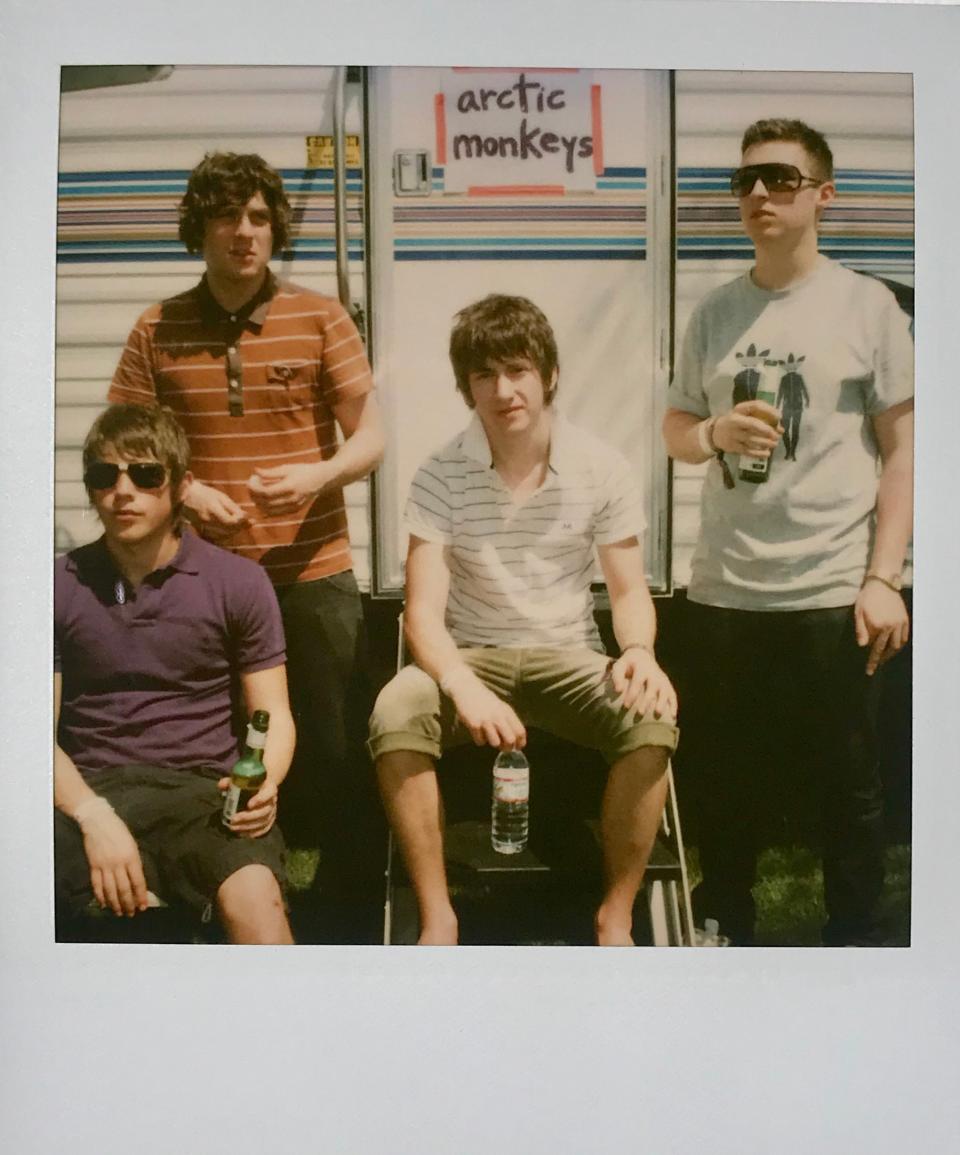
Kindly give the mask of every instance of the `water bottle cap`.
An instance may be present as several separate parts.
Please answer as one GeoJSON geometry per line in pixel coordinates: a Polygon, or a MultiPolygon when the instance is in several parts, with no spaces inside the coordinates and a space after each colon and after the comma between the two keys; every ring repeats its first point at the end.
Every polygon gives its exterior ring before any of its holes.
{"type": "Polygon", "coordinates": [[[266,732],[269,724],[269,712],[265,710],[257,710],[253,713],[250,724],[253,728],[261,732],[266,732]]]}

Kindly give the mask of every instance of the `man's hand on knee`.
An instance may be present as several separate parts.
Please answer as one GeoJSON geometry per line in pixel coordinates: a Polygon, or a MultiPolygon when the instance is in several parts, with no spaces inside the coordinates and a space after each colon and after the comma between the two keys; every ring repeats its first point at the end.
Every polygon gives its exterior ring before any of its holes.
{"type": "Polygon", "coordinates": [[[622,699],[622,707],[626,710],[635,709],[638,717],[652,712],[655,718],[676,718],[678,706],[676,693],[668,677],[656,662],[653,652],[635,645],[626,650],[611,666],[610,675],[614,690],[622,699]]]}
{"type": "Polygon", "coordinates": [[[522,748],[526,743],[526,731],[522,722],[511,706],[487,688],[473,672],[464,666],[464,673],[451,680],[449,690],[459,718],[470,733],[477,746],[488,745],[499,749],[522,748]]]}
{"type": "Polygon", "coordinates": [[[116,813],[105,797],[88,798],[73,814],[83,834],[85,852],[90,869],[91,885],[95,896],[101,907],[109,906],[116,915],[133,915],[148,908],[147,889],[138,846],[128,827],[116,813]]]}

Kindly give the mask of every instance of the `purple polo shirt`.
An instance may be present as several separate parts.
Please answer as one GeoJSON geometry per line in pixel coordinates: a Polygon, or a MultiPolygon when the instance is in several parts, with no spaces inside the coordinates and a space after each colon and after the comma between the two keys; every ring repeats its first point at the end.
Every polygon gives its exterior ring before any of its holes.
{"type": "Polygon", "coordinates": [[[227,772],[237,757],[243,710],[237,675],[280,666],[285,660],[284,636],[277,600],[268,577],[259,565],[202,540],[195,533],[185,530],[173,561],[148,575],[136,590],[123,582],[102,538],[57,560],[55,567],[55,668],[63,674],[63,688],[58,738],[62,748],[84,773],[135,762],[173,768],[204,766],[227,772]]]}

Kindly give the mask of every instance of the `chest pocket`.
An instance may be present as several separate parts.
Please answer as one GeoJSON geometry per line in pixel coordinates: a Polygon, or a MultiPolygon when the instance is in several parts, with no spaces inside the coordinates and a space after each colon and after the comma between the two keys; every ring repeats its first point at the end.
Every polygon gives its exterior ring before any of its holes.
{"type": "Polygon", "coordinates": [[[289,359],[291,360],[271,362],[267,365],[266,374],[268,403],[273,408],[279,410],[299,409],[312,407],[314,400],[314,373],[312,364],[305,360],[289,359]]]}

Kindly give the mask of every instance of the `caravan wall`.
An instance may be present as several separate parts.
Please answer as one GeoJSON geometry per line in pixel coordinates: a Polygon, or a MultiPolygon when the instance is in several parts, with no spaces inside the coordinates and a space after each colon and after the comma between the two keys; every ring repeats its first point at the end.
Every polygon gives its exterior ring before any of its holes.
{"type": "MultiPolygon", "coordinates": [[[[698,297],[747,268],[752,256],[726,185],[745,125],[761,116],[799,116],[824,132],[835,151],[839,197],[823,219],[823,249],[846,265],[913,285],[913,107],[910,75],[751,72],[591,73],[590,80],[604,91],[605,168],[590,188],[564,189],[561,197],[542,194],[474,197],[444,186],[425,114],[450,69],[370,69],[370,202],[365,214],[364,171],[352,149],[348,152],[347,197],[351,297],[363,303],[372,279],[372,360],[385,407],[393,419],[391,449],[377,488],[379,539],[375,537],[366,482],[348,488],[348,513],[359,583],[369,591],[376,560],[387,593],[401,585],[399,515],[412,466],[461,418],[443,343],[454,309],[493,286],[514,286],[541,301],[558,331],[562,369],[562,398],[575,416],[621,444],[634,460],[648,490],[648,575],[655,590],[684,587],[697,531],[702,467],[675,466],[671,493],[658,430],[671,357],[698,297]],[[433,149],[429,196],[395,198],[389,168],[396,141],[433,149]],[[370,235],[383,251],[365,252],[370,235]],[[585,287],[598,286],[585,307],[585,287]]],[[[59,166],[55,493],[56,552],[62,552],[99,534],[81,483],[81,440],[100,408],[128,331],[143,308],[196,282],[203,267],[178,241],[176,209],[191,169],[209,149],[259,152],[282,173],[295,209],[294,244],[274,265],[277,274],[335,297],[333,170],[311,138],[332,136],[334,68],[262,67],[180,67],[156,82],[63,93],[59,166]]],[[[347,84],[346,132],[362,139],[365,126],[362,86],[347,84]]]]}

